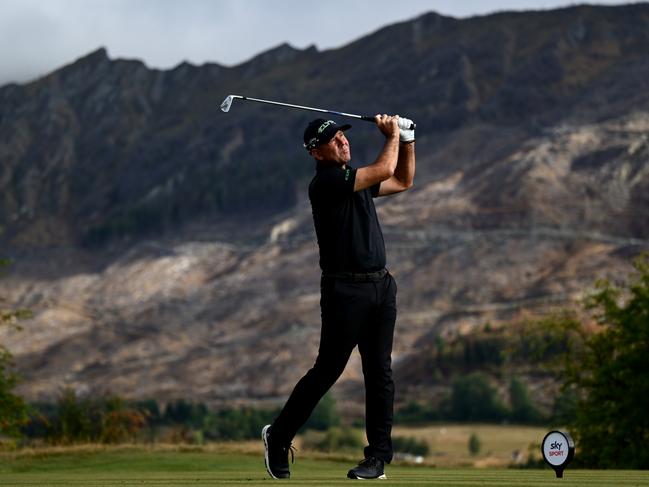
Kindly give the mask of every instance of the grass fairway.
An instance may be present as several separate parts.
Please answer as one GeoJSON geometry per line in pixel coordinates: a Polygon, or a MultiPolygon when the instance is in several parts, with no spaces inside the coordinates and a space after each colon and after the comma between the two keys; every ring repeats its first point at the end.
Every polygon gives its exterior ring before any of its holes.
{"type": "MultiPolygon", "coordinates": [[[[224,485],[267,486],[278,484],[297,486],[324,486],[349,485],[351,481],[344,478],[351,463],[324,459],[298,458],[292,468],[292,481],[272,481],[266,474],[261,456],[223,449],[199,450],[184,449],[148,450],[141,447],[128,448],[53,450],[0,454],[0,486],[11,486],[217,486],[224,485]]],[[[476,468],[443,468],[397,465],[392,465],[386,470],[388,481],[378,481],[381,486],[429,485],[466,487],[491,486],[560,486],[564,487],[627,486],[649,486],[649,471],[602,471],[568,470],[563,479],[555,479],[553,471],[547,470],[480,469],[476,468]]]]}

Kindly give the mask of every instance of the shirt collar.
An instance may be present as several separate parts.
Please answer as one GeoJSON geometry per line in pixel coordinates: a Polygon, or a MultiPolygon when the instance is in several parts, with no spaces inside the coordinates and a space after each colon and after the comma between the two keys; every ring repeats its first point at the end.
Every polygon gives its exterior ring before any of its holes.
{"type": "Polygon", "coordinates": [[[333,168],[346,169],[350,169],[353,167],[348,163],[344,166],[339,166],[329,161],[316,161],[316,170],[318,171],[324,169],[333,168]]]}

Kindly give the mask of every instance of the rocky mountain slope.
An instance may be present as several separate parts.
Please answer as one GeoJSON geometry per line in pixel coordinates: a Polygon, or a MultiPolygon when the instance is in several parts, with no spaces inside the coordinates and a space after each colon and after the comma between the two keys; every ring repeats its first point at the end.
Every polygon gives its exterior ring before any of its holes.
{"type": "MultiPolygon", "coordinates": [[[[649,29],[649,5],[639,4],[613,8],[582,6],[546,12],[509,13],[459,20],[432,14],[386,28],[339,49],[321,52],[280,46],[236,67],[181,65],[170,71],[151,70],[138,61],[111,60],[102,49],[33,83],[0,87],[0,221],[3,251],[16,261],[11,273],[0,280],[0,296],[35,313],[20,331],[4,331],[0,337],[14,353],[25,380],[21,391],[34,400],[51,398],[64,386],[107,389],[129,397],[192,398],[214,403],[272,402],[285,396],[314,359],[319,336],[319,273],[310,213],[305,191],[313,167],[300,146],[300,133],[311,115],[242,103],[223,115],[217,106],[229,92],[363,113],[398,112],[417,120],[417,183],[411,192],[377,201],[388,247],[389,267],[398,279],[400,313],[394,358],[401,399],[432,395],[444,384],[418,365],[436,336],[466,332],[486,322],[504,323],[575,302],[597,277],[623,278],[634,255],[649,249],[649,29]]],[[[370,163],[382,140],[370,124],[355,123],[350,135],[353,159],[370,163]]],[[[355,355],[336,391],[357,391],[361,367],[355,355]]]]}

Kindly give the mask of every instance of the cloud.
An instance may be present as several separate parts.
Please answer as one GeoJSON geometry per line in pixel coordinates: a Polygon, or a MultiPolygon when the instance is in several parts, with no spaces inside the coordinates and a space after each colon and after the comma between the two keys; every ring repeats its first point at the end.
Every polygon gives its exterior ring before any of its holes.
{"type": "MultiPolygon", "coordinates": [[[[305,47],[314,43],[322,48],[338,46],[365,34],[370,25],[376,27],[407,16],[406,12],[394,7],[383,7],[380,17],[375,12],[382,4],[393,5],[387,2],[363,0],[354,2],[342,0],[314,3],[292,0],[271,2],[260,0],[190,0],[47,0],[0,0],[0,44],[12,47],[10,55],[4,54],[0,74],[0,83],[12,80],[23,81],[49,72],[101,46],[106,47],[112,57],[139,58],[152,67],[169,68],[185,60],[198,64],[210,61],[228,65],[237,64],[281,43],[288,42],[297,47],[305,47]]],[[[420,12],[428,9],[425,1],[413,0],[420,12]]],[[[411,3],[409,13],[417,10],[411,3]]]]}
{"type": "Polygon", "coordinates": [[[299,0],[0,0],[0,45],[4,46],[0,68],[0,85],[13,80],[22,82],[50,72],[99,47],[107,47],[111,58],[138,58],[151,67],[170,68],[185,60],[197,64],[212,62],[228,65],[237,64],[284,42],[303,48],[313,44],[322,49],[342,46],[383,26],[412,18],[424,12],[433,10],[447,15],[462,16],[507,9],[549,8],[568,3],[564,1],[514,0],[470,0],[463,2],[416,0],[401,2],[382,0],[329,0],[325,2],[307,2],[299,0]]]}

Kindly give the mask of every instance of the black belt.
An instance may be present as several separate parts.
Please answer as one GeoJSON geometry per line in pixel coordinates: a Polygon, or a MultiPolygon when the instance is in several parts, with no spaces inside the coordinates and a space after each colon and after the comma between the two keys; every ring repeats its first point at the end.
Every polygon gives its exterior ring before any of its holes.
{"type": "Polygon", "coordinates": [[[374,272],[362,273],[338,272],[333,272],[323,271],[323,277],[336,278],[349,281],[361,282],[376,281],[381,279],[386,276],[388,272],[387,269],[383,269],[374,272]]]}

